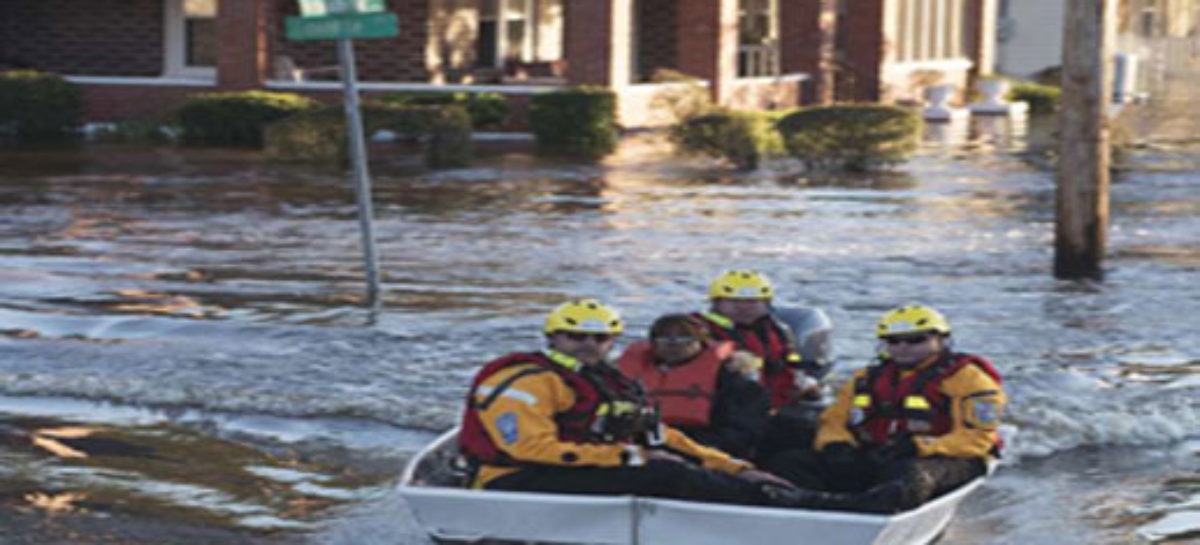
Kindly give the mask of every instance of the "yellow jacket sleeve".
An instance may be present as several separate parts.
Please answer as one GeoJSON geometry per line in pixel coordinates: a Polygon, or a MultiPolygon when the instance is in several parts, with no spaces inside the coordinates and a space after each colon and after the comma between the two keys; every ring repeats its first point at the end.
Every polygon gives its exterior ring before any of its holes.
{"type": "Polygon", "coordinates": [[[665,440],[666,445],[672,450],[700,460],[703,467],[729,474],[735,474],[746,469],[753,469],[753,464],[733,457],[720,450],[698,444],[681,432],[671,427],[666,427],[665,440]]]}
{"type": "Polygon", "coordinates": [[[997,430],[1006,401],[1006,396],[998,383],[987,373],[975,365],[967,365],[942,382],[940,390],[951,401],[952,430],[948,433],[940,436],[916,436],[914,440],[917,446],[919,456],[940,456],[967,458],[987,457],[994,444],[997,430]]]}
{"type": "Polygon", "coordinates": [[[822,412],[814,447],[819,451],[824,449],[827,444],[842,442],[858,445],[858,443],[854,435],[849,428],[849,418],[852,407],[856,380],[867,371],[859,370],[842,386],[835,401],[822,412]]]}
{"type": "MultiPolygon", "coordinates": [[[[521,462],[565,466],[585,466],[608,467],[623,465],[628,457],[627,446],[619,444],[583,444],[560,441],[554,415],[570,408],[575,401],[575,394],[555,373],[548,371],[526,375],[515,380],[484,409],[479,414],[482,424],[495,445],[514,460],[521,462]]],[[[475,393],[476,401],[482,401],[492,389],[517,372],[528,370],[530,366],[515,366],[503,370],[484,381],[475,393]]]]}

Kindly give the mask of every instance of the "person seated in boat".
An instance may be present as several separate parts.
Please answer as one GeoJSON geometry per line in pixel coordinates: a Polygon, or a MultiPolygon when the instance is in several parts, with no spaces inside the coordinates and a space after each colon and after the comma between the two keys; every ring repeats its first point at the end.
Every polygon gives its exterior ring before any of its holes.
{"type": "Polygon", "coordinates": [[[906,305],[889,310],[876,325],[881,348],[877,362],[855,373],[840,391],[836,401],[822,413],[814,450],[795,450],[779,454],[763,467],[805,489],[838,492],[819,496],[795,494],[794,504],[809,507],[884,512],[907,510],[986,473],[989,460],[999,454],[1001,443],[997,430],[1006,399],[997,370],[983,357],[952,351],[950,324],[940,312],[926,305],[906,305]]]}
{"type": "Polygon", "coordinates": [[[766,430],[769,418],[770,400],[758,382],[753,356],[735,351],[735,343],[727,341],[712,341],[702,323],[687,314],[668,314],[657,319],[649,328],[649,340],[632,342],[617,361],[623,375],[640,382],[650,402],[656,406],[663,422],[683,432],[695,441],[743,459],[749,459],[766,430]]]}
{"type": "Polygon", "coordinates": [[[769,395],[772,414],[768,428],[757,448],[759,459],[764,460],[783,450],[810,445],[816,429],[816,412],[807,406],[820,400],[820,382],[812,376],[817,370],[806,365],[797,348],[793,332],[772,313],[771,304],[774,294],[773,284],[764,274],[751,270],[730,270],[721,274],[709,284],[710,307],[708,311],[694,314],[704,325],[714,339],[735,342],[738,349],[748,351],[762,360],[760,382],[769,395]]]}
{"type": "Polygon", "coordinates": [[[476,375],[468,394],[459,437],[459,450],[473,468],[472,487],[485,489],[588,494],[625,494],[760,505],[771,500],[764,486],[791,487],[790,483],[755,469],[751,464],[692,441],[678,430],[655,421],[654,412],[637,383],[625,377],[606,358],[624,327],[617,311],[591,298],[562,303],[547,316],[543,330],[549,346],[545,351],[511,354],[486,364],[476,375]]]}

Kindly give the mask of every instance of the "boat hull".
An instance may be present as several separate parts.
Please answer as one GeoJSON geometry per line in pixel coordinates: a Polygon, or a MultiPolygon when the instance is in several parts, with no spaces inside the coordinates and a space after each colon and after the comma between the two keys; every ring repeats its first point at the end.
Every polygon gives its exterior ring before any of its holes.
{"type": "Polygon", "coordinates": [[[959,504],[985,480],[979,478],[914,510],[892,515],[884,515],[731,505],[628,496],[598,496],[474,490],[424,484],[422,474],[436,456],[453,447],[456,430],[449,431],[411,460],[398,488],[418,522],[435,541],[478,543],[488,541],[609,545],[651,545],[675,543],[694,545],[727,545],[731,543],[820,543],[824,545],[922,545],[932,542],[944,531],[959,504]]]}

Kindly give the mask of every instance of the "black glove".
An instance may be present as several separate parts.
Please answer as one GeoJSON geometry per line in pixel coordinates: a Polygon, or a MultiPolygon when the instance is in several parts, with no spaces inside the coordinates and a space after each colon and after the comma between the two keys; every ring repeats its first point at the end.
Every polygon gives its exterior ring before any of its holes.
{"type": "Polygon", "coordinates": [[[834,442],[826,445],[821,452],[822,461],[828,471],[830,480],[843,482],[861,472],[860,455],[858,449],[853,444],[846,442],[834,442]]]}
{"type": "Polygon", "coordinates": [[[869,454],[871,461],[878,465],[904,459],[916,457],[918,451],[915,443],[911,435],[907,433],[902,433],[893,436],[886,442],[873,450],[869,454]]]}

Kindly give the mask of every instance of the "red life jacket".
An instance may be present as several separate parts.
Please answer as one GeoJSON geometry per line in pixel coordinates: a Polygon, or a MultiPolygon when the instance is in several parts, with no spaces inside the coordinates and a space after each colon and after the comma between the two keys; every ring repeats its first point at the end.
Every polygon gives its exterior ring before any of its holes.
{"type": "Polygon", "coordinates": [[[775,409],[792,403],[799,399],[801,393],[796,381],[801,359],[796,351],[790,332],[773,317],[768,315],[749,327],[733,324],[729,328],[713,320],[709,313],[696,313],[692,316],[699,318],[705,325],[714,339],[735,342],[738,349],[746,350],[761,358],[764,365],[759,381],[771,397],[771,408],[775,409]]]}
{"type": "MultiPolygon", "coordinates": [[[[1000,374],[987,360],[974,355],[951,353],[922,371],[900,378],[900,366],[889,360],[870,367],[865,375],[856,378],[850,427],[863,444],[883,445],[893,433],[906,432],[925,435],[938,436],[952,432],[953,422],[950,398],[940,392],[942,382],[967,365],[975,365],[987,373],[999,384],[1001,380],[1000,374]]],[[[1002,445],[997,434],[996,451],[1002,445]]]]}
{"type": "Polygon", "coordinates": [[[735,351],[735,345],[731,342],[710,343],[693,359],[679,366],[663,368],[655,363],[652,344],[648,341],[637,341],[629,346],[619,359],[619,367],[624,375],[641,383],[650,401],[657,404],[661,419],[668,425],[682,427],[705,427],[709,425],[721,364],[735,351]]]}
{"type": "Polygon", "coordinates": [[[554,415],[560,441],[580,443],[621,440],[610,435],[598,413],[612,401],[633,400],[643,403],[637,385],[626,379],[614,370],[608,371],[606,365],[598,367],[597,371],[586,376],[552,360],[541,352],[512,354],[487,363],[477,374],[468,393],[462,424],[458,437],[460,452],[477,462],[493,464],[508,464],[512,462],[502,450],[493,442],[480,418],[480,411],[485,409],[520,377],[553,371],[575,393],[575,401],[567,410],[554,415]],[[531,364],[530,368],[515,373],[499,384],[482,400],[477,399],[477,390],[482,383],[501,370],[513,366],[531,364]]]}

